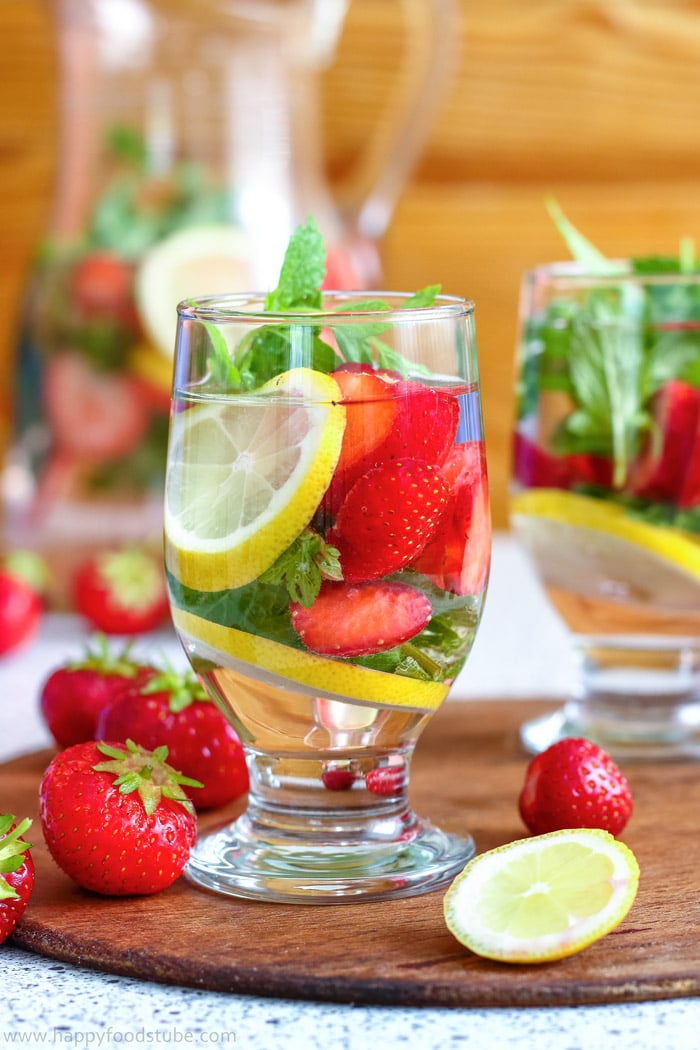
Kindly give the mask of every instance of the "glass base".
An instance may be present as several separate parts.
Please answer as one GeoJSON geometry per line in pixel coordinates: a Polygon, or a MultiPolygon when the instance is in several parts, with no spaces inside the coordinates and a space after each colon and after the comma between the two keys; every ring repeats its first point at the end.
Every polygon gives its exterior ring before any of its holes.
{"type": "Polygon", "coordinates": [[[271,902],[311,904],[358,903],[418,895],[448,884],[476,853],[472,838],[449,835],[405,809],[400,817],[387,811],[384,817],[373,808],[370,827],[356,811],[349,826],[347,810],[337,812],[341,825],[335,824],[333,811],[305,815],[314,834],[311,841],[284,832],[271,835],[269,826],[263,829],[246,813],[231,825],[202,837],[195,846],[185,871],[186,877],[200,887],[228,895],[271,902]]]}
{"type": "Polygon", "coordinates": [[[586,737],[605,749],[614,758],[651,761],[700,758],[700,639],[639,636],[597,637],[576,635],[573,640],[578,660],[578,685],[575,693],[559,711],[527,723],[521,728],[521,740],[529,752],[537,753],[566,736],[586,737]]]}

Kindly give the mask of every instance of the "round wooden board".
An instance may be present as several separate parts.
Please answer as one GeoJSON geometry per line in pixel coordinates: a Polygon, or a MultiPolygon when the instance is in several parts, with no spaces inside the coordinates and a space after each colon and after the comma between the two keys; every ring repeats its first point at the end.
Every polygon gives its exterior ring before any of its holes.
{"type": "MultiPolygon", "coordinates": [[[[111,973],[217,991],[354,1003],[417,1006],[558,1006],[692,996],[700,993],[700,835],[700,767],[690,763],[626,767],[635,800],[635,814],[622,837],[635,852],[641,867],[640,891],[630,914],[613,933],[577,955],[553,964],[511,966],[480,959],[461,947],[446,929],[442,916],[442,891],[388,903],[311,906],[267,904],[221,897],[198,890],[182,878],[168,890],[150,897],[113,899],[90,894],[73,885],[52,862],[34,825],[36,884],[29,908],[13,936],[13,943],[44,956],[111,973]]],[[[456,833],[471,831],[480,852],[524,835],[516,804],[528,758],[520,747],[516,730],[522,719],[551,708],[550,704],[525,702],[452,702],[440,710],[418,744],[411,791],[418,812],[456,833]]],[[[36,815],[37,787],[51,752],[40,752],[0,765],[0,812],[36,815]]],[[[228,814],[218,813],[201,820],[202,828],[222,821],[228,814]]]]}

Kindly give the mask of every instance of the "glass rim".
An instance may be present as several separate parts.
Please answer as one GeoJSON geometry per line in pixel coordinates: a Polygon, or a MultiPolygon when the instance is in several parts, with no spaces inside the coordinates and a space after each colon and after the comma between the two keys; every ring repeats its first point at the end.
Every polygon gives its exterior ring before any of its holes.
{"type": "Polygon", "coordinates": [[[619,268],[606,273],[596,273],[575,260],[557,261],[536,265],[525,270],[523,277],[525,282],[534,283],[548,283],[557,288],[613,287],[628,284],[641,285],[673,285],[677,284],[700,285],[700,271],[671,271],[664,269],[651,270],[640,272],[633,270],[631,259],[608,259],[609,266],[619,268]]]}
{"type": "Polygon", "coordinates": [[[330,289],[322,292],[323,302],[321,307],[304,310],[297,308],[285,311],[264,311],[265,292],[241,292],[191,297],[178,303],[177,311],[179,318],[216,323],[238,322],[251,324],[328,322],[332,318],[334,323],[391,321],[395,323],[407,320],[423,322],[467,317],[474,313],[475,305],[473,300],[443,293],[438,294],[430,306],[407,307],[400,304],[414,297],[415,293],[372,289],[347,291],[330,289]],[[382,299],[387,302],[389,309],[352,309],[349,304],[369,302],[382,299]]]}

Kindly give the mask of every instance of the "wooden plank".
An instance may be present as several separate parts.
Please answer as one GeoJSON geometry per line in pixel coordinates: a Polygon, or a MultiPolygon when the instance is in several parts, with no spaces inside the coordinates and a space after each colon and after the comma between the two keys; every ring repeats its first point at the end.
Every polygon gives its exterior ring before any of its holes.
{"type": "MultiPolygon", "coordinates": [[[[696,931],[700,918],[697,884],[700,848],[696,830],[700,783],[694,763],[639,765],[627,769],[636,810],[622,837],[638,857],[641,873],[639,895],[628,916],[616,930],[581,953],[556,963],[509,966],[480,959],[461,947],[446,929],[442,915],[442,891],[393,902],[323,906],[267,904],[222,897],[197,890],[181,878],[170,889],[149,897],[105,898],[80,890],[54,866],[41,840],[38,824],[31,830],[37,874],[34,893],[12,943],[51,958],[139,978],[234,993],[406,1006],[557,1006],[659,999],[700,995],[700,960],[696,931]]],[[[527,760],[516,739],[520,721],[552,706],[535,702],[454,702],[442,707],[418,743],[411,789],[417,811],[453,833],[472,832],[480,852],[525,835],[516,807],[527,760]]],[[[0,766],[0,793],[4,807],[20,816],[36,812],[37,786],[51,753],[42,752],[0,766]]],[[[201,823],[203,828],[222,822],[230,813],[214,813],[201,823]]]]}

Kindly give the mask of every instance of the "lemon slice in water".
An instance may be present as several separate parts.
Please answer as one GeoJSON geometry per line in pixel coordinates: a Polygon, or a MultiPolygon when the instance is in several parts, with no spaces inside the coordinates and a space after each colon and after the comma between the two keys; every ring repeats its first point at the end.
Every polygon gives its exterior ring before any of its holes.
{"type": "Polygon", "coordinates": [[[339,457],[346,418],[339,387],[331,376],[309,369],[297,368],[276,377],[253,394],[198,404],[175,414],[172,421],[165,498],[166,561],[169,571],[187,587],[204,592],[244,586],[265,571],[309,523],[328,485],[339,457]]]}
{"type": "Polygon", "coordinates": [[[561,490],[543,488],[524,491],[511,498],[511,520],[515,531],[539,567],[544,579],[551,585],[609,597],[613,595],[675,609],[697,609],[700,604],[700,542],[691,534],[676,528],[649,524],[634,517],[618,504],[561,490]]]}
{"type": "Polygon", "coordinates": [[[639,867],[631,850],[605,831],[597,829],[570,829],[518,840],[475,857],[454,881],[444,897],[444,913],[448,928],[459,941],[478,955],[505,962],[529,963],[550,961],[572,955],[609,933],[623,920],[634,902],[639,882],[639,867]]]}

